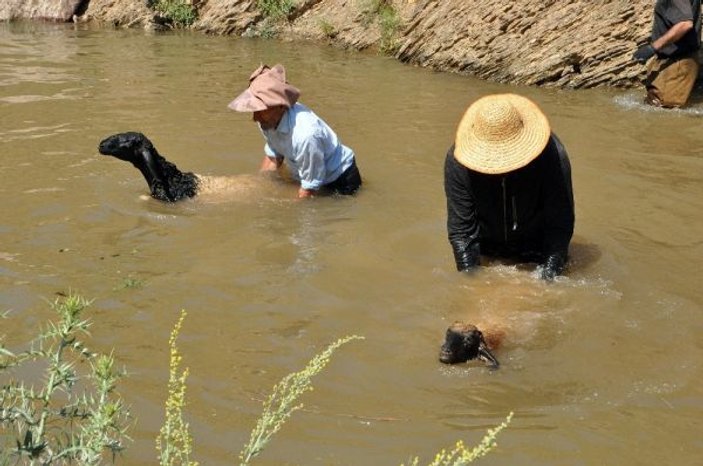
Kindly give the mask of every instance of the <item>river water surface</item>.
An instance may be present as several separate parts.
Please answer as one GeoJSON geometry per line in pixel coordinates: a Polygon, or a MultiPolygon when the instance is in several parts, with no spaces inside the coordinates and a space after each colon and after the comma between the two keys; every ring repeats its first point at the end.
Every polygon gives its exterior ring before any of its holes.
{"type": "Polygon", "coordinates": [[[113,354],[129,372],[120,389],[134,416],[133,441],[118,462],[133,465],[156,464],[154,441],[160,427],[168,373],[168,337],[182,309],[189,311],[178,344],[189,369],[187,414],[195,442],[194,458],[204,465],[235,464],[272,386],[341,336],[356,334],[366,338],[341,347],[304,397],[304,410],[296,412],[257,460],[255,464],[397,465],[418,454],[425,465],[439,450],[461,439],[471,446],[512,411],[515,419],[499,437],[499,448],[480,462],[489,465],[626,465],[701,464],[703,456],[703,281],[699,272],[703,258],[703,120],[696,108],[683,112],[650,111],[639,105],[639,91],[562,91],[512,87],[405,66],[387,58],[312,45],[185,34],[157,34],[56,25],[0,24],[0,310],[12,310],[1,331],[11,348],[20,349],[50,315],[46,301],[71,290],[93,300],[91,348],[113,354]],[[444,156],[465,106],[483,94],[508,91],[525,94],[541,105],[571,155],[577,218],[569,274],[548,285],[538,279],[530,268],[491,264],[470,277],[456,273],[446,234],[442,172],[444,156]],[[131,164],[97,154],[97,143],[108,134],[130,130],[145,132],[161,153],[184,170],[213,175],[255,175],[262,156],[263,138],[248,116],[229,111],[225,105],[246,86],[249,73],[261,63],[285,63],[290,81],[302,90],[301,101],[317,112],[356,153],[365,184],[356,198],[295,201],[296,186],[264,180],[234,196],[212,195],[170,206],[146,197],[146,182],[131,164]],[[508,341],[496,354],[503,366],[494,373],[478,365],[443,366],[436,361],[445,328],[457,319],[505,328],[508,341]]]}

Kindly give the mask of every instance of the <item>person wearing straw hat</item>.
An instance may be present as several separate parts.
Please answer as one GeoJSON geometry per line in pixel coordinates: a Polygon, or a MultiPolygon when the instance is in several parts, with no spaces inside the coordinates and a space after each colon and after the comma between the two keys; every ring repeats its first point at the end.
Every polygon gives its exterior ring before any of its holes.
{"type": "Polygon", "coordinates": [[[238,112],[253,112],[253,121],[257,122],[266,142],[264,149],[265,154],[261,167],[261,171],[277,171],[285,161],[293,179],[299,183],[298,198],[311,197],[319,193],[350,195],[356,193],[362,183],[360,174],[355,161],[355,154],[350,148],[342,144],[334,131],[320,118],[307,107],[298,102],[300,91],[288,83],[283,65],[278,64],[273,67],[262,65],[251,74],[248,87],[227,106],[238,112]]]}
{"type": "Polygon", "coordinates": [[[478,266],[482,255],[540,264],[541,277],[549,281],[563,272],[568,256],[568,248],[573,234],[575,218],[570,164],[567,152],[557,136],[551,132],[548,120],[537,105],[523,96],[512,94],[498,94],[482,97],[469,106],[458,125],[454,144],[447,153],[444,170],[444,182],[447,205],[447,230],[458,271],[469,271],[478,266]]]}
{"type": "Polygon", "coordinates": [[[701,40],[701,0],[657,0],[654,7],[654,15],[650,40],[635,51],[632,58],[638,62],[647,64],[647,75],[645,81],[647,93],[645,102],[651,105],[670,108],[681,107],[687,102],[698,75],[699,66],[698,57],[701,40]]]}

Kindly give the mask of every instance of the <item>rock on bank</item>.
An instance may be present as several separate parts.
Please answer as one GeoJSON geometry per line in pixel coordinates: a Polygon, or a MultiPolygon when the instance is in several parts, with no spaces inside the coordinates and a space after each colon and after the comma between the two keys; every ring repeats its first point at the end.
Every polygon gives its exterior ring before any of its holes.
{"type": "Polygon", "coordinates": [[[68,21],[72,19],[73,15],[80,12],[80,8],[84,0],[0,0],[0,21],[4,20],[25,19],[38,19],[62,21],[68,21]]]}
{"type": "MultiPolygon", "coordinates": [[[[516,0],[507,2],[495,0],[279,0],[290,5],[286,17],[275,20],[261,12],[257,0],[188,0],[198,11],[198,18],[192,28],[211,34],[277,36],[284,39],[307,39],[327,41],[337,46],[356,49],[378,48],[404,62],[437,70],[466,73],[485,79],[516,84],[579,88],[602,86],[627,87],[641,83],[643,66],[632,62],[630,58],[638,43],[644,42],[649,34],[653,5],[651,0],[516,0]]],[[[117,26],[151,26],[160,23],[158,16],[146,7],[145,0],[2,0],[10,3],[0,9],[0,19],[8,19],[8,10],[20,11],[26,17],[49,15],[36,13],[41,5],[66,4],[65,11],[73,4],[85,20],[108,22],[117,26]]]]}

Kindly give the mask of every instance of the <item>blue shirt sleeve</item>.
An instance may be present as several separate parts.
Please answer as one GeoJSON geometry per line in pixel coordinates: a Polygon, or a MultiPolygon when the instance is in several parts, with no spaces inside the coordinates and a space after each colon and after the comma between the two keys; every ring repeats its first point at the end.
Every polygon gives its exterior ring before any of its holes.
{"type": "Polygon", "coordinates": [[[272,149],[270,147],[268,143],[266,143],[264,147],[264,151],[267,156],[271,158],[275,158],[276,156],[276,155],[272,149]]]}
{"type": "Polygon", "coordinates": [[[324,135],[320,134],[316,131],[304,140],[299,147],[300,157],[299,174],[302,188],[309,190],[318,190],[323,186],[326,174],[324,143],[324,135]]]}

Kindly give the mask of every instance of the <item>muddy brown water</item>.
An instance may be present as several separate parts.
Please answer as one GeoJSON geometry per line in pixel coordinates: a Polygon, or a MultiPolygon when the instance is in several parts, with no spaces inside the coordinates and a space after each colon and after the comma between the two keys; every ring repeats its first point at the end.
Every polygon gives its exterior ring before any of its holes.
{"type": "Polygon", "coordinates": [[[484,464],[558,465],[633,464],[697,464],[703,456],[703,339],[703,281],[699,272],[703,256],[703,105],[679,112],[650,111],[640,105],[638,91],[562,91],[512,87],[405,66],[387,58],[312,45],[185,34],[155,34],[39,24],[1,24],[0,29],[0,306],[13,312],[1,325],[9,346],[17,349],[49,315],[45,301],[71,289],[93,300],[91,347],[114,354],[130,373],[120,389],[136,420],[122,464],[155,464],[154,439],[160,427],[168,373],[167,337],[182,308],[189,311],[178,343],[189,371],[187,415],[195,442],[194,458],[207,465],[234,464],[272,386],[336,339],[353,333],[366,338],[339,348],[297,411],[257,460],[255,464],[396,465],[417,454],[427,463],[436,452],[460,439],[472,445],[511,411],[516,417],[484,464]],[[465,105],[483,94],[508,91],[523,93],[540,103],[571,155],[578,215],[569,276],[545,285],[528,269],[494,264],[469,277],[456,273],[446,238],[441,164],[465,105]],[[255,174],[262,155],[262,138],[250,119],[225,108],[259,62],[285,62],[290,80],[302,90],[302,100],[332,125],[344,142],[355,150],[366,185],[356,198],[295,201],[295,186],[268,181],[231,197],[215,195],[170,206],[144,197],[147,184],[131,165],[96,153],[98,140],[117,131],[138,130],[150,137],[160,152],[183,169],[211,175],[255,174]],[[497,353],[503,367],[494,373],[478,365],[441,366],[436,358],[445,328],[456,319],[504,326],[508,341],[497,353]]]}

